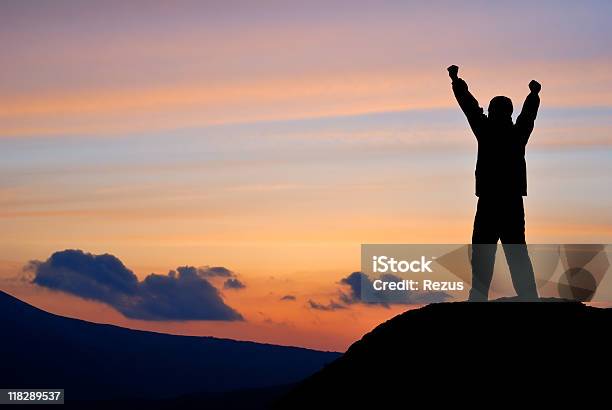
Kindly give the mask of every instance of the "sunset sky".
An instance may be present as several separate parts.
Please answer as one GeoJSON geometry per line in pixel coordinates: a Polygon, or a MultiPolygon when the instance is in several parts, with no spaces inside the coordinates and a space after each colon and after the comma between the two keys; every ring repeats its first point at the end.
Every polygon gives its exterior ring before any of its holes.
{"type": "Polygon", "coordinates": [[[136,328],[183,334],[209,335],[341,351],[373,326],[408,308],[404,306],[335,305],[344,278],[359,268],[361,243],[469,243],[476,201],[473,178],[477,145],[452,95],[446,67],[455,63],[484,108],[494,95],[509,95],[518,113],[532,78],[542,82],[541,108],[528,150],[527,240],[533,243],[611,243],[612,239],[612,3],[605,1],[420,2],[400,1],[260,1],[2,1],[0,13],[0,288],[45,310],[74,317],[136,328]],[[151,273],[166,274],[180,266],[223,266],[235,273],[245,289],[224,289],[218,279],[209,280],[222,293],[225,303],[245,317],[243,321],[159,321],[128,319],[109,305],[31,284],[22,268],[31,260],[43,261],[64,248],[115,256],[142,280],[151,273]]]}

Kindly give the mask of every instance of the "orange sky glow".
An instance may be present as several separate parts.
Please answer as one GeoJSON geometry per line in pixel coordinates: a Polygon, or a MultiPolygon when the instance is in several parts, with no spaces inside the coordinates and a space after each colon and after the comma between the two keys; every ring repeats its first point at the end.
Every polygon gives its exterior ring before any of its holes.
{"type": "Polygon", "coordinates": [[[528,150],[529,194],[526,200],[528,241],[535,243],[612,243],[612,81],[608,3],[595,1],[578,4],[532,3],[469,5],[455,10],[447,4],[417,5],[406,2],[309,2],[298,6],[274,1],[255,8],[249,1],[226,5],[189,1],[170,9],[165,3],[92,5],[62,3],[55,6],[13,3],[0,6],[0,44],[4,52],[0,94],[0,288],[36,306],[58,314],[127,327],[180,334],[207,335],[342,351],[374,326],[413,306],[367,306],[359,303],[329,311],[312,309],[309,300],[324,304],[337,299],[342,279],[360,268],[360,243],[466,243],[470,240],[475,203],[473,173],[476,145],[450,91],[445,66],[456,63],[484,109],[493,95],[510,95],[517,114],[533,77],[543,83],[542,106],[528,150]],[[221,290],[225,302],[244,316],[243,322],[201,321],[169,322],[128,319],[110,306],[30,284],[22,266],[68,248],[116,256],[141,279],[153,272],[163,274],[179,266],[223,266],[235,272],[246,288],[221,290]]]}

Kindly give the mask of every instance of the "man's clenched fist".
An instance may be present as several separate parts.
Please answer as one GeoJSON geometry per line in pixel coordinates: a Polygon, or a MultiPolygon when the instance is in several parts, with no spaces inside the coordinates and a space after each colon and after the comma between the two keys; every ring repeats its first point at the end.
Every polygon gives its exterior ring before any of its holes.
{"type": "Polygon", "coordinates": [[[532,93],[538,94],[540,92],[541,88],[541,84],[534,80],[533,80],[529,83],[529,87],[532,93]]]}
{"type": "Polygon", "coordinates": [[[450,78],[454,80],[457,78],[458,74],[458,70],[459,70],[458,66],[454,65],[452,65],[447,68],[450,78]]]}

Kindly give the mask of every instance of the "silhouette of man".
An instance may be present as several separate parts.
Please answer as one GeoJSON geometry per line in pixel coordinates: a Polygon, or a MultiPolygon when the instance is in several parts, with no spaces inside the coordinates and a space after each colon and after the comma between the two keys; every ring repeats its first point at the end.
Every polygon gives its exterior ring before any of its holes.
{"type": "Polygon", "coordinates": [[[478,102],[470,92],[465,81],[458,77],[458,67],[453,65],[448,68],[454,94],[478,142],[478,151],[475,175],[476,179],[476,195],[478,199],[477,209],[474,221],[472,241],[472,286],[469,297],[469,301],[487,301],[492,278],[498,239],[502,242],[506,259],[510,268],[513,285],[520,298],[529,300],[538,298],[533,269],[526,246],[523,196],[527,195],[525,148],[533,128],[540,102],[539,95],[542,86],[533,79],[529,84],[530,91],[515,124],[512,120],[513,105],[511,100],[504,96],[496,96],[490,102],[486,116],[478,102]]]}

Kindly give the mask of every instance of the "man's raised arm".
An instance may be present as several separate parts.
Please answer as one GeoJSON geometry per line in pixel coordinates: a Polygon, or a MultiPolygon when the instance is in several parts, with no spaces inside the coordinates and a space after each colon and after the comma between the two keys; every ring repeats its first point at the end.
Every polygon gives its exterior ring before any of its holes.
{"type": "Polygon", "coordinates": [[[529,83],[530,93],[526,98],[520,114],[517,118],[516,123],[517,128],[518,128],[524,144],[527,144],[529,138],[533,130],[540,102],[539,93],[541,89],[541,85],[537,81],[533,80],[529,83]]]}
{"type": "Polygon", "coordinates": [[[452,80],[452,89],[460,107],[466,116],[471,127],[478,138],[478,133],[484,119],[485,119],[484,110],[480,107],[478,102],[475,97],[471,94],[465,81],[458,77],[458,68],[456,65],[452,65],[447,69],[452,80]]]}

